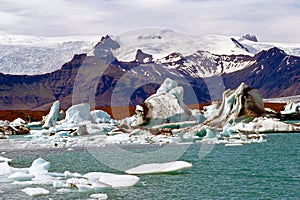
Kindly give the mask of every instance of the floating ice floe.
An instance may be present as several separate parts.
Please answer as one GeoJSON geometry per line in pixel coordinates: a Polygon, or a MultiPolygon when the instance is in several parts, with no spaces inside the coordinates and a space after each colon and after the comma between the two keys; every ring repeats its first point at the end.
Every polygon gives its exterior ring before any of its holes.
{"type": "Polygon", "coordinates": [[[21,190],[21,191],[25,193],[30,196],[37,196],[48,195],[50,192],[47,190],[43,188],[38,187],[34,188],[32,187],[28,187],[21,190]]]}
{"type": "Polygon", "coordinates": [[[193,167],[192,166],[192,164],[184,161],[172,161],[174,162],[160,163],[155,163],[145,164],[129,169],[125,171],[125,173],[130,174],[152,174],[167,173],[179,171],[193,167]]]}
{"type": "Polygon", "coordinates": [[[12,160],[12,159],[1,156],[0,157],[0,162],[11,162],[12,160]]]}
{"type": "Polygon", "coordinates": [[[31,181],[35,176],[32,174],[21,172],[16,172],[7,177],[10,179],[14,181],[31,181]]]}
{"type": "Polygon", "coordinates": [[[139,180],[140,179],[136,176],[130,175],[118,175],[109,173],[95,172],[91,172],[84,175],[83,176],[83,177],[88,179],[89,180],[96,180],[100,182],[108,185],[114,188],[119,187],[129,187],[135,185],[139,180]]]}
{"type": "Polygon", "coordinates": [[[106,188],[110,188],[129,187],[133,186],[139,181],[139,177],[132,175],[124,174],[116,174],[100,172],[92,172],[82,175],[78,173],[74,173],[67,171],[63,173],[48,172],[51,164],[40,157],[32,162],[32,165],[28,168],[16,168],[10,167],[7,162],[0,162],[0,178],[2,183],[10,183],[16,185],[24,185],[29,186],[21,191],[25,193],[30,196],[34,196],[45,195],[49,194],[49,191],[39,187],[29,187],[35,185],[44,185],[51,186],[51,185],[55,188],[61,188],[56,190],[58,192],[66,192],[77,191],[81,192],[94,191],[101,191],[106,188]]]}

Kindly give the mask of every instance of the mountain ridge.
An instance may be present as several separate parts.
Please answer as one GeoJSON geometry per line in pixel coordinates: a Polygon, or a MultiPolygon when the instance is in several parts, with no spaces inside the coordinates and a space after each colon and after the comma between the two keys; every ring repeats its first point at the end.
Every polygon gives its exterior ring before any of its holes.
{"type": "MultiPolygon", "coordinates": [[[[62,108],[67,108],[73,104],[88,102],[92,107],[111,106],[123,106],[140,104],[150,95],[154,93],[161,83],[167,78],[171,78],[177,81],[185,90],[184,100],[189,104],[194,104],[208,102],[219,98],[224,89],[237,87],[242,82],[258,89],[264,98],[294,95],[300,94],[299,88],[300,72],[300,57],[289,55],[277,47],[261,51],[253,56],[247,55],[218,55],[199,50],[193,54],[184,55],[175,51],[160,59],[156,59],[150,54],[140,49],[136,51],[134,60],[130,62],[119,61],[112,52],[120,47],[120,44],[107,35],[100,40],[94,47],[94,55],[82,54],[75,54],[72,60],[66,63],[58,70],[40,75],[8,75],[0,73],[0,109],[36,109],[43,108],[56,100],[60,100],[62,108]]],[[[162,40],[158,36],[153,39],[162,40]]]]}

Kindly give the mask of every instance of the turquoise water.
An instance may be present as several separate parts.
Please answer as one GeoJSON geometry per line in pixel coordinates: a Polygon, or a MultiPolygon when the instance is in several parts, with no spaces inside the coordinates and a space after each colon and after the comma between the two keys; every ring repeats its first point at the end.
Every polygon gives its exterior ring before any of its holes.
{"type": "MultiPolygon", "coordinates": [[[[202,159],[199,159],[199,150],[202,144],[196,143],[191,146],[180,159],[192,163],[193,167],[187,170],[178,173],[159,175],[147,175],[139,176],[141,180],[139,184],[133,187],[114,189],[108,189],[101,191],[107,193],[110,199],[202,199],[300,199],[300,134],[286,134],[268,135],[266,143],[251,144],[240,146],[227,147],[223,145],[216,145],[208,155],[202,159]]],[[[32,161],[40,156],[51,163],[50,171],[55,172],[63,172],[66,170],[73,172],[78,172],[83,174],[92,171],[99,171],[117,173],[121,173],[104,165],[96,159],[84,148],[79,148],[69,152],[65,149],[55,150],[24,150],[26,151],[7,150],[5,156],[13,158],[12,166],[17,167],[29,167],[32,161]]],[[[80,193],[75,191],[70,193],[59,193],[51,186],[40,186],[47,189],[51,192],[48,196],[30,198],[20,190],[28,186],[18,186],[5,183],[1,183],[0,189],[6,193],[0,195],[0,199],[88,199],[93,192],[80,193]]],[[[149,151],[160,147],[147,145],[145,146],[127,146],[128,149],[132,148],[136,151],[149,151]]]]}

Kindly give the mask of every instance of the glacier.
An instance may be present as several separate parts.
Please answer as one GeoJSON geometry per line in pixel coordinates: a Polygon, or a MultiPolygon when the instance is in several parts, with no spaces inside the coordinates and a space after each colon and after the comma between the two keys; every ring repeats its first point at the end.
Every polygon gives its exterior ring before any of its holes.
{"type": "MultiPolygon", "coordinates": [[[[215,55],[248,55],[252,56],[257,53],[263,50],[267,50],[274,47],[277,47],[285,51],[288,55],[300,56],[300,44],[279,43],[265,42],[260,41],[256,42],[237,36],[205,35],[197,35],[187,36],[170,29],[165,29],[152,28],[148,29],[141,29],[122,33],[118,35],[113,35],[110,37],[118,43],[121,47],[112,51],[113,55],[120,61],[127,62],[134,61],[137,51],[140,50],[153,56],[153,60],[158,63],[164,63],[166,58],[170,57],[166,62],[170,62],[172,55],[177,53],[183,56],[189,56],[194,54],[200,50],[209,52],[215,55]],[[233,38],[249,50],[249,53],[243,49],[239,48],[232,42],[231,38],[233,38]]],[[[0,73],[9,74],[20,74],[32,75],[48,73],[60,69],[63,64],[72,59],[73,55],[77,54],[86,53],[92,56],[96,44],[100,41],[101,37],[92,35],[88,36],[52,37],[38,37],[26,35],[16,35],[0,32],[0,73]]],[[[179,58],[176,57],[171,60],[174,61],[179,58]]]]}

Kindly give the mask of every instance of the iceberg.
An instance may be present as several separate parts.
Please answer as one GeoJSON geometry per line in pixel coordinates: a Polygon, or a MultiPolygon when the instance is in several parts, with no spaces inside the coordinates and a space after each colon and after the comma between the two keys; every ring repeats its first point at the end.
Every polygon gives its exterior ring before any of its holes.
{"type": "Polygon", "coordinates": [[[42,128],[47,129],[51,127],[55,127],[56,123],[59,113],[59,109],[60,103],[58,99],[57,101],[55,101],[50,109],[49,113],[45,118],[43,121],[44,121],[44,126],[43,124],[42,128]]]}
{"type": "Polygon", "coordinates": [[[30,196],[35,196],[48,195],[49,193],[49,191],[43,188],[38,187],[34,188],[30,187],[28,187],[21,190],[21,191],[25,193],[30,196]]]}
{"type": "Polygon", "coordinates": [[[208,118],[203,124],[213,127],[219,128],[223,128],[227,124],[233,124],[238,123],[242,121],[252,120],[253,118],[258,117],[264,116],[266,112],[265,112],[263,100],[259,93],[257,89],[251,88],[244,83],[242,83],[239,87],[234,90],[228,89],[223,94],[222,100],[222,104],[218,106],[212,106],[208,112],[209,114],[208,118]]]}
{"type": "Polygon", "coordinates": [[[182,87],[178,86],[177,82],[168,78],[162,83],[162,84],[156,93],[147,98],[143,104],[136,106],[136,121],[131,125],[136,126],[144,126],[149,127],[166,123],[170,123],[186,121],[191,121],[198,120],[192,114],[191,110],[187,107],[183,101],[183,93],[184,91],[182,87]]]}
{"type": "Polygon", "coordinates": [[[39,176],[47,174],[50,167],[50,162],[48,162],[41,158],[39,158],[33,161],[31,166],[28,169],[29,173],[35,176],[39,176]]]}
{"type": "Polygon", "coordinates": [[[153,163],[140,165],[136,167],[126,170],[125,173],[130,174],[153,174],[166,173],[175,172],[190,168],[192,167],[192,164],[184,161],[172,161],[174,162],[160,163],[153,163]]]}
{"type": "Polygon", "coordinates": [[[94,123],[96,123],[95,119],[93,117],[90,112],[90,105],[86,103],[81,103],[83,104],[79,104],[71,106],[66,112],[66,119],[65,117],[66,122],[73,124],[81,124],[81,123],[86,121],[94,123]]]}

